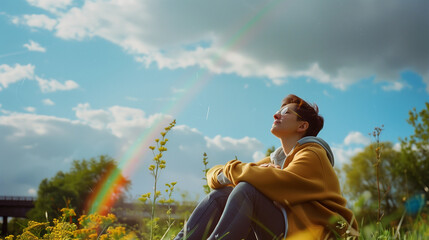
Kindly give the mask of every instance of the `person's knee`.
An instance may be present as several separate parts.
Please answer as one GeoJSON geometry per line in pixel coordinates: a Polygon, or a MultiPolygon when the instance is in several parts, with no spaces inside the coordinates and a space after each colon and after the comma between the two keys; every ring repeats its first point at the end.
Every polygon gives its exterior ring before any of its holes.
{"type": "Polygon", "coordinates": [[[226,200],[230,194],[232,190],[232,187],[223,187],[225,188],[215,189],[209,193],[208,198],[218,202],[221,201],[221,202],[226,201],[226,200]]]}
{"type": "Polygon", "coordinates": [[[247,182],[239,182],[241,183],[237,184],[234,190],[234,191],[238,191],[250,194],[250,193],[254,193],[256,190],[256,188],[251,184],[247,182]]]}

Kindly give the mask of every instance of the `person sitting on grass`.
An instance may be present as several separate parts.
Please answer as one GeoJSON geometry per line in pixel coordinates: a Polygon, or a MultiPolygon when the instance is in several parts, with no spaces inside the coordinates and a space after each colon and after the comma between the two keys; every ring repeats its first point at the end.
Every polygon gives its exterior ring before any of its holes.
{"type": "Polygon", "coordinates": [[[201,201],[175,239],[186,239],[190,240],[213,239],[235,240],[244,239],[333,239],[337,237],[358,236],[357,223],[352,212],[346,208],[346,201],[341,193],[339,182],[333,167],[334,163],[333,154],[328,144],[320,138],[316,137],[323,127],[324,119],[319,114],[317,105],[311,105],[302,99],[294,95],[288,95],[282,102],[280,109],[275,113],[271,131],[273,135],[280,139],[281,146],[267,157],[256,163],[244,163],[238,160],[232,160],[223,165],[218,165],[211,168],[207,174],[208,185],[214,190],[201,201]]]}

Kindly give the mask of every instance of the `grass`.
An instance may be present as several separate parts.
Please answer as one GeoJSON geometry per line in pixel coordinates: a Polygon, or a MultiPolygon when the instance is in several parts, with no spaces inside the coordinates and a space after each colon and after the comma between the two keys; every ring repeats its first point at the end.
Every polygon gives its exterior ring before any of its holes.
{"type": "MultiPolygon", "coordinates": [[[[121,239],[125,240],[134,239],[146,239],[136,231],[129,230],[130,228],[119,223],[114,215],[110,214],[106,216],[101,216],[97,214],[84,215],[79,218],[77,223],[69,221],[69,217],[77,217],[72,209],[62,209],[62,217],[58,219],[54,219],[52,223],[45,222],[41,223],[32,221],[28,221],[28,226],[23,230],[22,234],[16,236],[10,235],[5,238],[5,240],[27,239],[102,239],[106,240],[121,239]]],[[[387,228],[382,227],[380,223],[371,223],[361,227],[359,240],[370,240],[374,239],[387,240],[420,240],[429,239],[429,216],[422,214],[417,216],[413,217],[413,223],[411,228],[407,230],[398,230],[398,226],[394,226],[387,228]]],[[[170,228],[161,235],[154,235],[154,239],[173,239],[180,229],[176,228],[173,232],[170,228]]]]}

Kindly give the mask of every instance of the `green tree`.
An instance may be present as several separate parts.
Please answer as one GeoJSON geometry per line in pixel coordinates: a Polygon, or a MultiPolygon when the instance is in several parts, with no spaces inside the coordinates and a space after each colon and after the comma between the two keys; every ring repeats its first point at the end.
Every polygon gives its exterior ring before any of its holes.
{"type": "MultiPolygon", "coordinates": [[[[46,221],[46,216],[51,220],[54,218],[58,218],[61,214],[60,210],[65,207],[73,208],[78,215],[82,215],[88,202],[90,194],[97,190],[97,184],[101,184],[106,177],[113,171],[118,171],[116,162],[108,156],[102,155],[97,158],[92,158],[89,160],[73,161],[70,171],[66,172],[59,171],[55,176],[50,179],[43,179],[39,186],[37,199],[35,203],[35,207],[28,214],[30,219],[41,221],[46,221]]],[[[121,185],[118,192],[112,196],[115,200],[119,200],[123,198],[123,194],[128,188],[130,181],[120,175],[118,183],[121,185]]]]}
{"type": "Polygon", "coordinates": [[[411,196],[424,192],[428,193],[429,177],[429,106],[429,102],[425,103],[426,108],[417,113],[416,108],[409,112],[409,118],[407,121],[414,129],[414,134],[401,140],[401,145],[402,161],[398,162],[398,169],[406,177],[402,183],[406,188],[407,199],[411,196]]]}
{"type": "MultiPolygon", "coordinates": [[[[429,111],[429,103],[425,103],[426,107],[419,112],[414,109],[409,112],[409,118],[407,121],[414,129],[414,133],[408,137],[400,139],[401,145],[401,150],[397,151],[393,149],[392,143],[381,143],[379,169],[381,192],[381,208],[385,216],[393,213],[397,210],[401,210],[409,204],[414,205],[421,205],[413,208],[418,211],[424,206],[424,197],[429,191],[429,111]],[[415,203],[416,197],[419,197],[421,203],[415,203]]],[[[357,213],[358,217],[363,216],[371,221],[375,221],[378,197],[376,176],[377,150],[376,144],[372,144],[352,158],[349,164],[344,164],[342,169],[345,176],[345,180],[344,193],[361,209],[357,213]]],[[[423,208],[423,211],[428,211],[428,208],[423,208]]]]}
{"type": "MultiPolygon", "coordinates": [[[[373,221],[377,220],[378,196],[376,166],[375,165],[377,160],[376,153],[377,144],[375,143],[370,145],[350,159],[350,163],[344,164],[342,168],[345,178],[344,193],[348,196],[351,201],[356,203],[358,209],[355,209],[359,221],[363,216],[367,220],[373,221]]],[[[392,143],[388,142],[380,143],[381,149],[381,160],[378,167],[381,196],[381,208],[384,215],[393,213],[401,204],[401,200],[403,196],[403,186],[399,184],[401,181],[402,176],[398,175],[396,162],[401,158],[401,154],[397,151],[393,149],[392,143]]]]}
{"type": "Polygon", "coordinates": [[[270,154],[276,150],[275,146],[271,146],[273,147],[268,148],[266,151],[265,155],[266,157],[270,156],[270,154]]]}

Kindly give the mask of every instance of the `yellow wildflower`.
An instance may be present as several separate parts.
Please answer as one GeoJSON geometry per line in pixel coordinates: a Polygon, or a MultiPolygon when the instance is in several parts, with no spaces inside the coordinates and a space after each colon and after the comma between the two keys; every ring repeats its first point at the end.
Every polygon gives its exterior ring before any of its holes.
{"type": "Polygon", "coordinates": [[[154,165],[150,165],[149,168],[150,171],[152,171],[156,168],[155,167],[154,165]]]}

